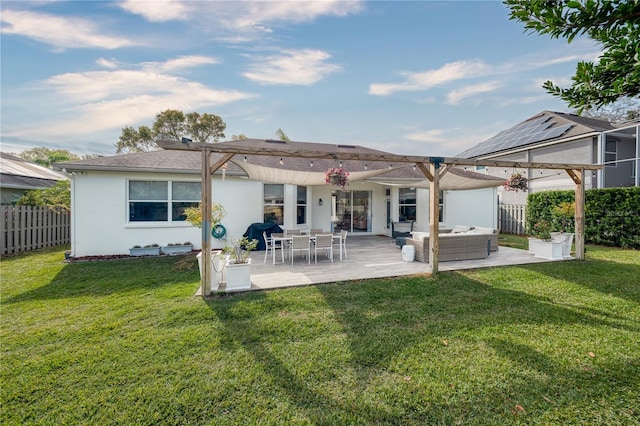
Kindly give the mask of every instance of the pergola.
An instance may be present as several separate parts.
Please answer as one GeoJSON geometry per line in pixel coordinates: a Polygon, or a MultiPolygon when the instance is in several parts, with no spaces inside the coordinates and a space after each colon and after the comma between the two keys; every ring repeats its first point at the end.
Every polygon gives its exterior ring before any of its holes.
{"type": "Polygon", "coordinates": [[[576,260],[584,260],[584,223],[585,187],[584,183],[585,171],[602,169],[602,165],[584,164],[522,162],[499,160],[478,160],[450,157],[404,155],[391,154],[378,151],[365,152],[346,149],[341,149],[339,145],[309,144],[310,149],[300,148],[306,143],[296,142],[290,143],[268,143],[273,141],[261,139],[249,139],[211,144],[195,143],[185,138],[181,141],[157,140],[158,147],[169,150],[201,151],[202,219],[202,260],[201,293],[204,297],[209,294],[208,284],[211,276],[211,214],[212,174],[228,162],[233,160],[234,156],[267,156],[283,158],[291,158],[341,160],[357,160],[365,162],[382,162],[390,164],[414,164],[429,181],[429,230],[431,237],[429,241],[429,266],[431,274],[437,274],[439,255],[439,228],[438,213],[440,180],[453,166],[478,166],[508,168],[565,170],[575,184],[575,212],[576,260]],[[211,165],[211,153],[221,154],[221,158],[211,165]]]}

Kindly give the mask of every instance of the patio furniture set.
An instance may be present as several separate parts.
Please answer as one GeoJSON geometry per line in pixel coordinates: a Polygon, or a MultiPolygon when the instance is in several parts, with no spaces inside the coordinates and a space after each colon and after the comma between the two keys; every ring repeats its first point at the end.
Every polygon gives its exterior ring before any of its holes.
{"type": "MultiPolygon", "coordinates": [[[[451,261],[481,259],[489,257],[490,253],[498,250],[498,236],[499,232],[497,229],[481,227],[473,227],[457,225],[450,229],[441,231],[439,235],[439,261],[451,261]]],[[[422,262],[429,262],[429,232],[417,232],[413,231],[410,238],[405,237],[405,244],[415,247],[415,260],[422,262]]]]}
{"type": "Polygon", "coordinates": [[[295,253],[305,253],[309,264],[313,252],[315,261],[317,264],[318,252],[322,252],[326,253],[328,259],[333,263],[334,253],[334,245],[337,244],[340,260],[347,257],[346,246],[346,239],[348,231],[343,230],[338,233],[333,233],[319,229],[312,229],[307,232],[298,229],[296,230],[286,230],[282,233],[263,233],[263,237],[266,243],[266,248],[264,262],[265,264],[270,253],[271,253],[272,263],[276,264],[276,251],[280,250],[281,254],[282,264],[285,260],[285,254],[289,257],[293,266],[295,253]]]}

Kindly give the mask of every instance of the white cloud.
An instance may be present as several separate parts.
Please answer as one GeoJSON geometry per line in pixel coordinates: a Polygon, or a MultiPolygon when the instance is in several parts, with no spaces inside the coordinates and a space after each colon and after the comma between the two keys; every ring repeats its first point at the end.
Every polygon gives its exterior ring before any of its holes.
{"type": "MultiPolygon", "coordinates": [[[[207,107],[216,106],[251,98],[257,95],[235,90],[221,90],[208,87],[199,82],[190,81],[182,77],[145,68],[149,64],[141,64],[143,69],[125,69],[67,73],[54,76],[41,83],[43,97],[33,101],[48,111],[46,119],[41,119],[38,126],[25,126],[24,128],[2,129],[6,137],[18,135],[22,138],[51,138],[96,133],[104,130],[117,129],[151,119],[160,111],[171,108],[187,111],[192,111],[207,107]]],[[[162,69],[165,64],[174,64],[167,67],[172,68],[177,64],[194,66],[207,61],[201,59],[185,60],[178,58],[162,63],[157,63],[157,68],[162,69]]]]}
{"type": "Polygon", "coordinates": [[[467,86],[460,89],[454,90],[448,93],[446,101],[447,104],[456,105],[462,100],[476,95],[481,93],[485,93],[497,90],[498,88],[502,87],[502,84],[495,82],[488,82],[479,84],[467,86]]]}
{"type": "Polygon", "coordinates": [[[2,29],[3,34],[17,35],[27,37],[62,49],[71,48],[88,48],[115,49],[136,44],[127,38],[100,34],[99,30],[92,22],[77,18],[65,18],[49,14],[26,11],[3,10],[1,18],[3,24],[2,29]]]}
{"type": "Polygon", "coordinates": [[[188,18],[190,10],[189,3],[180,1],[170,0],[126,0],[118,4],[122,9],[131,13],[140,15],[149,21],[154,22],[163,22],[173,20],[183,20],[188,18]]]}
{"type": "Polygon", "coordinates": [[[301,85],[311,85],[322,79],[326,76],[342,69],[337,65],[325,63],[331,56],[327,53],[323,51],[310,49],[303,49],[301,50],[287,50],[278,55],[262,57],[256,57],[254,64],[250,67],[250,71],[243,73],[244,77],[262,84],[301,85]]]}
{"type": "Polygon", "coordinates": [[[99,66],[110,69],[114,69],[118,68],[118,62],[114,60],[110,60],[105,58],[99,58],[96,62],[99,66]]]}
{"type": "Polygon", "coordinates": [[[143,68],[150,70],[154,70],[166,72],[176,71],[197,66],[215,64],[219,63],[218,59],[212,57],[199,55],[193,55],[189,56],[183,56],[164,62],[148,62],[143,64],[143,68]]]}
{"type": "Polygon", "coordinates": [[[382,96],[389,95],[398,91],[422,91],[449,82],[467,78],[478,77],[491,73],[491,67],[482,61],[467,61],[463,60],[445,64],[439,68],[418,73],[404,72],[400,74],[405,77],[405,81],[400,83],[371,83],[369,90],[369,94],[382,96]]]}

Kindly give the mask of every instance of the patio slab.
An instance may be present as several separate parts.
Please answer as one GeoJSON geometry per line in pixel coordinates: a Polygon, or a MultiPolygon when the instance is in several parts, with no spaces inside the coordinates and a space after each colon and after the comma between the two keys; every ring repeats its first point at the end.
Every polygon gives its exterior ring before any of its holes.
{"type": "MultiPolygon", "coordinates": [[[[420,262],[406,262],[402,260],[401,250],[389,236],[368,235],[366,236],[348,236],[347,241],[348,257],[340,262],[336,247],[333,264],[324,254],[319,255],[317,264],[311,258],[311,265],[300,254],[296,254],[293,266],[288,258],[283,264],[277,256],[276,265],[272,264],[271,256],[264,264],[264,251],[251,253],[251,274],[252,290],[263,290],[366,279],[429,274],[429,264],[420,262]]],[[[469,269],[549,262],[549,260],[537,258],[527,251],[501,246],[497,252],[492,252],[488,258],[474,260],[441,262],[438,269],[442,272],[469,269]]],[[[222,285],[218,292],[226,291],[222,285]]]]}

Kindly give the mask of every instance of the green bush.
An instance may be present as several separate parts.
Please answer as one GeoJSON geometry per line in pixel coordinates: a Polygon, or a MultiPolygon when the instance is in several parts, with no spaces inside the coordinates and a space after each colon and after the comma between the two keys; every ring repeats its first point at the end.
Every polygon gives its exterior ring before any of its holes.
{"type": "MultiPolygon", "coordinates": [[[[594,189],[585,191],[585,243],[628,248],[640,248],[640,187],[627,187],[623,188],[594,189]]],[[[569,220],[567,215],[571,210],[570,204],[575,201],[575,192],[570,191],[546,191],[529,194],[526,213],[526,226],[527,234],[532,235],[534,230],[534,225],[540,221],[548,221],[554,231],[574,229],[574,219],[569,220]]]]}

